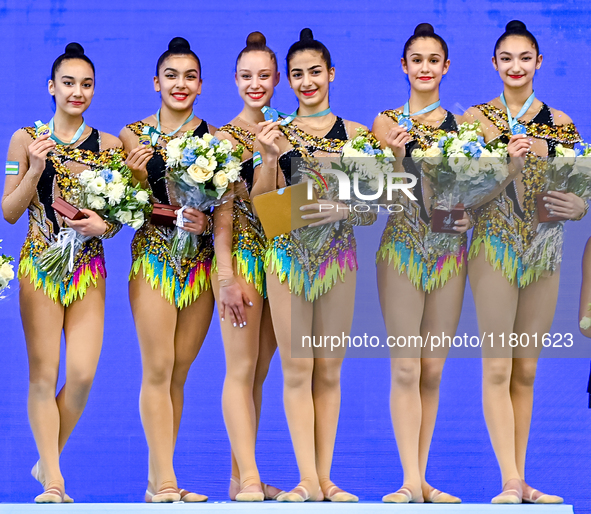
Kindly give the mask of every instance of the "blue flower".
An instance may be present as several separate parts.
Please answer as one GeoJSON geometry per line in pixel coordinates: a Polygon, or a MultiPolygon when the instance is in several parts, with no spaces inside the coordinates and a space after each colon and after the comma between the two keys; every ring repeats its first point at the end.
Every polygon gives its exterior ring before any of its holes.
{"type": "Polygon", "coordinates": [[[478,143],[479,143],[483,146],[485,146],[485,141],[483,136],[478,136],[477,141],[478,139],[478,143]]]}
{"type": "Polygon", "coordinates": [[[365,143],[363,149],[364,152],[370,155],[374,155],[373,150],[374,150],[372,146],[368,143],[365,143]]]}
{"type": "Polygon", "coordinates": [[[444,147],[446,140],[447,142],[448,137],[447,136],[443,136],[438,142],[438,148],[441,149],[444,147]]]}
{"type": "Polygon", "coordinates": [[[209,144],[210,148],[214,148],[213,147],[220,144],[220,140],[218,139],[219,138],[213,137],[210,142],[209,144]]]}
{"type": "Polygon", "coordinates": [[[462,147],[463,152],[468,154],[472,157],[477,159],[481,156],[482,151],[480,147],[477,142],[471,141],[467,143],[462,147]]]}
{"type": "Polygon", "coordinates": [[[196,162],[196,156],[194,150],[189,148],[184,148],[181,162],[182,166],[186,166],[187,167],[196,162]]]}
{"type": "Polygon", "coordinates": [[[101,175],[107,184],[113,181],[113,174],[111,170],[109,169],[104,169],[101,171],[101,175]]]}

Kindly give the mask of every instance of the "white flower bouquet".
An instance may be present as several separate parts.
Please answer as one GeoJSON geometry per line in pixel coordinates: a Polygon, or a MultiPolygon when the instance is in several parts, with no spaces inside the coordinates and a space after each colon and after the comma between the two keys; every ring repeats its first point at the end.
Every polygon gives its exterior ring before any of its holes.
{"type": "MultiPolygon", "coordinates": [[[[75,203],[77,208],[84,208],[92,210],[108,222],[126,224],[136,230],[141,227],[144,222],[146,214],[150,207],[150,193],[137,185],[132,185],[132,172],[124,163],[122,156],[118,153],[114,153],[107,167],[95,170],[89,169],[83,171],[75,177],[76,182],[75,193],[67,199],[75,203]]],[[[71,228],[63,226],[58,234],[58,239],[40,255],[38,262],[40,269],[47,274],[52,281],[59,282],[73,269],[74,257],[81,247],[90,237],[81,235],[71,228]]]]}
{"type": "Polygon", "coordinates": [[[0,253],[0,293],[7,287],[9,283],[15,277],[13,266],[11,263],[13,260],[13,258],[0,253]]]}
{"type": "Polygon", "coordinates": [[[488,195],[508,177],[507,145],[498,141],[486,145],[480,131],[480,122],[470,124],[464,123],[458,127],[458,132],[450,132],[440,131],[431,145],[425,150],[418,148],[412,151],[412,160],[422,164],[422,169],[430,181],[434,201],[433,206],[432,219],[440,221],[440,225],[434,223],[428,237],[428,251],[456,253],[459,249],[459,239],[452,229],[455,219],[451,216],[454,209],[462,214],[464,209],[475,205],[488,195]]]}
{"type": "MultiPolygon", "coordinates": [[[[393,172],[394,156],[390,148],[380,149],[380,143],[367,130],[359,128],[356,137],[346,142],[342,149],[339,162],[330,161],[331,170],[337,170],[347,175],[352,190],[351,197],[355,200],[347,201],[338,198],[339,186],[337,178],[331,173],[324,173],[319,161],[315,159],[301,159],[304,165],[300,167],[300,171],[316,182],[323,198],[340,202],[367,205],[364,198],[374,196],[383,189],[387,173],[393,172]]],[[[308,249],[314,252],[318,252],[326,242],[333,229],[333,224],[325,224],[317,227],[299,229],[299,237],[308,249]]],[[[372,210],[369,205],[366,210],[372,210]]]]}
{"type": "Polygon", "coordinates": [[[189,131],[181,137],[172,140],[167,144],[166,152],[167,175],[174,186],[176,199],[181,203],[182,207],[177,213],[177,225],[173,234],[172,245],[173,254],[181,258],[193,258],[197,253],[201,237],[182,229],[183,221],[182,213],[185,207],[195,208],[201,211],[206,211],[222,203],[222,197],[228,189],[230,183],[238,181],[240,176],[243,147],[239,144],[234,151],[232,145],[228,140],[220,140],[207,133],[202,137],[193,136],[193,131],[189,131]]]}
{"type": "MultiPolygon", "coordinates": [[[[591,145],[583,144],[574,149],[558,144],[555,149],[555,156],[549,157],[546,172],[546,191],[556,191],[574,194],[586,200],[591,197],[591,145]]],[[[564,223],[566,219],[549,212],[545,206],[546,202],[544,198],[547,193],[537,193],[536,198],[539,222],[534,239],[523,257],[524,263],[535,271],[555,271],[562,260],[562,254],[564,223]]]]}

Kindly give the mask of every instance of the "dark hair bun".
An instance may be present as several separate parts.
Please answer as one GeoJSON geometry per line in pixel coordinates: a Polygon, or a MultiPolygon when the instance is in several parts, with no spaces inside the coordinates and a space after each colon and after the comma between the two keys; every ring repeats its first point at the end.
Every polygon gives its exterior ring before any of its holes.
{"type": "Polygon", "coordinates": [[[301,30],[300,35],[300,41],[310,41],[314,40],[314,37],[311,29],[307,28],[305,28],[301,30]]]}
{"type": "Polygon", "coordinates": [[[415,28],[414,35],[415,36],[417,37],[432,36],[435,34],[434,29],[432,25],[428,23],[421,23],[415,28]]]}
{"type": "Polygon", "coordinates": [[[522,22],[518,20],[513,20],[508,23],[507,24],[505,28],[506,32],[523,32],[527,31],[527,29],[526,25],[522,22]]]}
{"type": "Polygon", "coordinates": [[[246,40],[246,47],[266,47],[266,39],[264,35],[258,31],[254,31],[256,32],[251,32],[248,36],[246,40]]]}
{"type": "Polygon", "coordinates": [[[80,56],[85,54],[84,49],[80,44],[75,42],[70,42],[65,48],[65,55],[68,56],[80,56]]]}
{"type": "Polygon", "coordinates": [[[185,38],[179,37],[174,37],[170,42],[168,46],[168,50],[173,51],[185,51],[190,52],[191,48],[189,42],[185,38]]]}

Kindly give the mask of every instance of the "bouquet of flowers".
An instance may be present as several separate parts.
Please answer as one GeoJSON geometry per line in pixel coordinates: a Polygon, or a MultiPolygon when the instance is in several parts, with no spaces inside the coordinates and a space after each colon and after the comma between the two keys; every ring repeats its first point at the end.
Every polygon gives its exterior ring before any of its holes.
{"type": "Polygon", "coordinates": [[[189,207],[204,211],[222,203],[221,199],[231,183],[238,181],[240,177],[241,161],[243,147],[239,144],[234,151],[232,145],[228,140],[220,140],[207,133],[202,137],[193,136],[193,131],[188,131],[182,137],[171,140],[168,144],[166,150],[168,177],[174,186],[176,199],[181,203],[182,207],[177,213],[177,225],[173,233],[172,246],[172,253],[181,258],[193,258],[197,253],[200,242],[200,236],[190,233],[182,229],[184,220],[182,214],[185,208],[189,207]]]}
{"type": "MultiPolygon", "coordinates": [[[[331,161],[331,168],[342,172],[346,174],[353,188],[353,195],[357,200],[356,204],[362,203],[359,198],[375,195],[383,188],[387,173],[393,172],[394,156],[390,148],[381,149],[379,142],[366,129],[358,129],[356,137],[346,142],[342,149],[339,162],[331,161]]],[[[305,165],[299,170],[304,174],[315,181],[324,199],[343,201],[338,198],[338,190],[337,179],[334,175],[329,173],[323,174],[322,168],[317,160],[311,159],[303,159],[305,165]]],[[[300,229],[300,238],[307,248],[315,252],[320,250],[330,235],[333,227],[330,223],[316,227],[300,229]]]]}
{"type": "MultiPolygon", "coordinates": [[[[555,156],[549,158],[546,173],[546,191],[556,191],[574,194],[586,200],[591,198],[591,144],[582,144],[574,149],[564,147],[562,144],[557,144],[555,156]]],[[[562,259],[563,232],[565,219],[547,212],[543,198],[547,193],[539,193],[536,198],[540,223],[536,230],[536,234],[530,246],[523,256],[523,261],[535,271],[555,271],[562,259]]]]}
{"type": "Polygon", "coordinates": [[[439,217],[438,211],[442,211],[449,215],[442,219],[442,229],[448,232],[435,232],[431,230],[427,237],[428,251],[433,252],[456,253],[459,249],[459,239],[450,228],[454,225],[451,212],[454,207],[461,205],[460,213],[466,208],[476,205],[508,177],[507,153],[507,145],[497,141],[492,144],[486,144],[480,132],[480,122],[461,124],[457,133],[441,131],[436,135],[432,145],[425,150],[418,148],[412,151],[412,160],[422,164],[422,169],[429,179],[433,193],[433,218],[439,217]]]}
{"type": "Polygon", "coordinates": [[[13,258],[0,253],[0,293],[6,288],[11,280],[14,279],[14,274],[13,265],[9,263],[13,262],[13,258]]]}
{"type": "MultiPolygon", "coordinates": [[[[147,211],[150,207],[149,199],[150,195],[149,191],[142,189],[140,185],[132,186],[132,171],[125,165],[121,154],[114,153],[108,167],[94,170],[88,169],[75,176],[76,186],[68,199],[76,204],[77,208],[85,208],[93,210],[106,221],[128,225],[136,230],[143,225],[147,211]]],[[[59,282],[73,269],[74,257],[84,242],[91,238],[81,235],[71,228],[67,227],[59,229],[58,240],[54,243],[41,254],[38,261],[41,270],[45,272],[55,282],[59,282]]]]}

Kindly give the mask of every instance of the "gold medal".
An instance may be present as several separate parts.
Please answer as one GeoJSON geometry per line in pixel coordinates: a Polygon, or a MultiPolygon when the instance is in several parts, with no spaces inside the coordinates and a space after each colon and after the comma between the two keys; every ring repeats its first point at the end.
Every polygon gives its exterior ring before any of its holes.
{"type": "Polygon", "coordinates": [[[40,136],[51,135],[51,130],[48,124],[43,124],[39,126],[36,129],[37,136],[40,136]]]}
{"type": "Polygon", "coordinates": [[[143,134],[139,136],[139,144],[143,146],[150,146],[152,145],[150,136],[146,134],[143,134]]]}

